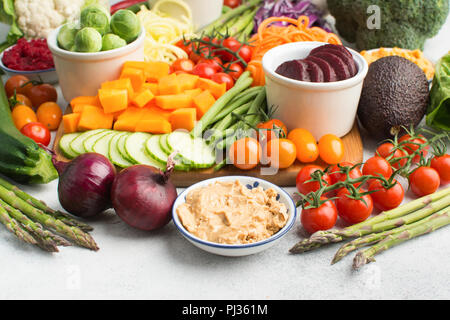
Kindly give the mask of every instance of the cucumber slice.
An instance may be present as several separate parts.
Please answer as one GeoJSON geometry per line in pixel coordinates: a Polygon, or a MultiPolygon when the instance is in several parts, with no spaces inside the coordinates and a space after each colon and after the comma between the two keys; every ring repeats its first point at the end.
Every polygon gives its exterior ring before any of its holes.
{"type": "Polygon", "coordinates": [[[161,136],[159,142],[161,148],[166,154],[170,155],[170,149],[167,143],[167,137],[168,139],[169,134],[165,134],[161,136]]]}
{"type": "MultiPolygon", "coordinates": [[[[146,149],[149,155],[154,159],[165,166],[167,166],[167,163],[169,154],[165,153],[160,146],[160,140],[164,137],[162,136],[155,135],[153,136],[147,140],[146,145],[146,149]]],[[[190,166],[184,164],[180,161],[179,157],[176,156],[174,160],[175,162],[175,170],[184,171],[188,171],[190,170],[190,166]]]]}
{"type": "Polygon", "coordinates": [[[193,138],[189,133],[176,131],[170,134],[167,139],[167,142],[171,152],[178,151],[178,155],[184,160],[183,163],[188,164],[193,168],[197,169],[206,168],[210,168],[215,164],[216,160],[214,149],[208,146],[204,140],[200,138],[193,138]]]}
{"type": "Polygon", "coordinates": [[[70,148],[73,153],[73,154],[80,155],[86,152],[83,145],[84,140],[88,138],[104,131],[106,131],[106,129],[95,129],[97,130],[93,130],[87,131],[81,134],[70,143],[70,148]]]}
{"type": "Polygon", "coordinates": [[[117,148],[121,156],[129,162],[135,164],[137,163],[132,159],[130,158],[125,149],[125,147],[126,139],[133,133],[128,132],[127,133],[120,137],[120,138],[117,144],[117,148]]]}
{"type": "Polygon", "coordinates": [[[83,146],[85,150],[86,154],[88,152],[95,152],[94,150],[94,146],[97,141],[107,135],[113,132],[114,131],[109,130],[105,130],[105,131],[99,133],[88,138],[83,141],[83,146]]]}
{"type": "Polygon", "coordinates": [[[150,157],[146,151],[146,141],[153,135],[146,133],[142,133],[138,132],[134,133],[127,137],[125,144],[125,149],[129,157],[133,159],[135,163],[149,165],[164,170],[165,166],[150,157]]]}
{"type": "Polygon", "coordinates": [[[96,141],[93,147],[93,152],[100,154],[108,158],[109,152],[109,144],[111,140],[117,133],[117,132],[112,131],[104,135],[96,141]]]}
{"type": "Polygon", "coordinates": [[[121,138],[128,135],[128,133],[124,132],[119,132],[118,134],[114,135],[109,144],[109,150],[108,157],[114,165],[115,165],[122,168],[126,168],[133,165],[133,163],[124,158],[121,154],[118,149],[118,143],[121,138]]]}
{"type": "Polygon", "coordinates": [[[66,134],[62,136],[59,142],[59,147],[61,151],[66,158],[72,159],[76,157],[77,155],[78,154],[74,153],[70,147],[70,143],[82,133],[69,133],[71,134],[66,134]]]}

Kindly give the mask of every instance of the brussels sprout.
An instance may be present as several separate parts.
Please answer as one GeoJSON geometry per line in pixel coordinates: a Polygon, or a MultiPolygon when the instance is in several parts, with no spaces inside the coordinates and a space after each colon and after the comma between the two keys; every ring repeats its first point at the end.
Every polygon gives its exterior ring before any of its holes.
{"type": "Polygon", "coordinates": [[[80,23],[82,28],[86,27],[90,27],[94,28],[102,35],[108,33],[110,29],[110,19],[111,19],[110,15],[103,6],[95,5],[91,5],[82,10],[80,16],[80,23]]]}
{"type": "Polygon", "coordinates": [[[71,23],[63,25],[58,33],[57,38],[57,39],[59,47],[63,48],[63,49],[71,51],[74,45],[76,34],[77,34],[79,30],[76,25],[77,24],[71,23]]]}
{"type": "Polygon", "coordinates": [[[100,33],[96,29],[89,27],[85,27],[79,31],[76,35],[75,40],[75,51],[80,52],[99,52],[102,47],[102,37],[100,33]]]}
{"type": "Polygon", "coordinates": [[[114,14],[111,19],[111,29],[113,33],[119,36],[123,39],[129,43],[135,40],[139,35],[141,31],[141,24],[139,19],[136,14],[129,10],[121,9],[114,14]]]}
{"type": "Polygon", "coordinates": [[[102,41],[102,51],[106,51],[115,49],[126,46],[128,44],[125,40],[114,34],[110,33],[103,36],[102,41]]]}

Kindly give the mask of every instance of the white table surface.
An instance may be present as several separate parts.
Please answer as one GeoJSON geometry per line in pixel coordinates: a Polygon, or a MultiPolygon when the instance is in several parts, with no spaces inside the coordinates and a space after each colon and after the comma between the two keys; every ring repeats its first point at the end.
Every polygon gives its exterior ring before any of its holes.
{"type": "MultiPolygon", "coordinates": [[[[376,261],[357,271],[351,271],[353,254],[332,267],[330,262],[339,245],[334,245],[302,255],[291,255],[287,252],[300,238],[303,233],[299,220],[287,236],[271,249],[256,255],[238,258],[229,258],[212,255],[198,249],[185,240],[178,232],[172,222],[157,232],[140,232],[124,224],[111,210],[110,211],[90,223],[95,227],[93,235],[101,249],[96,253],[76,246],[61,249],[59,253],[49,254],[19,241],[4,228],[0,226],[0,255],[2,259],[0,266],[0,299],[326,299],[450,299],[450,228],[445,228],[420,238],[409,241],[378,256],[376,261]]],[[[435,61],[450,50],[450,18],[438,36],[427,41],[425,55],[435,61]]],[[[32,195],[47,202],[52,208],[61,209],[57,196],[57,180],[46,185],[22,188],[32,195]]],[[[376,142],[364,136],[364,159],[370,157],[375,150],[376,142]]],[[[295,193],[295,188],[285,188],[291,194],[295,193]]],[[[5,29],[3,25],[1,32],[4,37],[5,29]]],[[[61,106],[66,104],[60,98],[61,106]]]]}

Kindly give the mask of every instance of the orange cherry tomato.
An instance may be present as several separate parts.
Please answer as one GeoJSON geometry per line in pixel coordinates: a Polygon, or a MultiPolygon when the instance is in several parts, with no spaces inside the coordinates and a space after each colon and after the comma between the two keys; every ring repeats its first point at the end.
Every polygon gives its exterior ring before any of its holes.
{"type": "Polygon", "coordinates": [[[267,156],[268,161],[272,167],[283,169],[290,167],[296,160],[297,152],[295,144],[291,141],[287,139],[271,139],[267,144],[266,149],[265,156],[267,156]]]}
{"type": "Polygon", "coordinates": [[[35,112],[29,106],[23,105],[17,105],[12,111],[12,115],[13,121],[17,129],[20,130],[27,124],[31,122],[37,122],[37,117],[35,112]]]}
{"type": "Polygon", "coordinates": [[[319,156],[319,149],[316,141],[314,137],[308,130],[299,128],[293,130],[289,133],[288,138],[290,140],[295,144],[297,151],[297,158],[300,162],[305,163],[310,163],[316,161],[319,156]]]}
{"type": "Polygon", "coordinates": [[[13,108],[18,105],[25,105],[31,107],[32,107],[32,104],[30,99],[24,95],[22,94],[16,94],[14,97],[14,95],[10,97],[11,108],[13,108]]]}
{"type": "Polygon", "coordinates": [[[273,139],[282,138],[286,138],[287,136],[287,128],[284,123],[280,120],[276,119],[271,119],[271,120],[261,123],[260,122],[257,126],[260,141],[266,143],[273,139]]]}
{"type": "Polygon", "coordinates": [[[342,161],[344,157],[345,152],[345,148],[342,140],[338,137],[332,134],[327,134],[322,137],[319,141],[318,145],[319,149],[319,154],[321,159],[328,164],[336,164],[342,161]]]}
{"type": "Polygon", "coordinates": [[[233,143],[229,151],[229,156],[234,166],[242,170],[250,170],[254,168],[259,164],[261,157],[261,147],[258,141],[253,138],[247,137],[238,140],[233,143]]]}
{"type": "Polygon", "coordinates": [[[39,106],[36,113],[38,121],[46,126],[50,131],[55,130],[58,128],[62,118],[62,113],[61,109],[57,103],[53,102],[45,102],[39,106]]]}

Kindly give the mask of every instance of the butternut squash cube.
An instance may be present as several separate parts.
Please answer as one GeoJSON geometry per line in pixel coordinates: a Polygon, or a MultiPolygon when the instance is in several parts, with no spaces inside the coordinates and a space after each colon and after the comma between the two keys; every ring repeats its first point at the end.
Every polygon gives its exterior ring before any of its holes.
{"type": "Polygon", "coordinates": [[[182,92],[181,87],[179,81],[177,81],[177,76],[174,74],[170,74],[170,75],[160,78],[158,82],[159,95],[169,95],[178,94],[182,92]]]}
{"type": "Polygon", "coordinates": [[[193,99],[190,95],[186,94],[182,93],[184,94],[169,95],[165,95],[157,96],[156,99],[156,105],[161,108],[164,109],[172,109],[189,108],[193,107],[193,99]]]}
{"type": "Polygon", "coordinates": [[[219,84],[209,79],[201,78],[200,77],[197,83],[197,87],[202,89],[203,90],[207,90],[213,95],[216,100],[220,98],[225,92],[226,94],[226,85],[225,83],[219,84]]]}
{"type": "Polygon", "coordinates": [[[99,100],[98,95],[96,96],[81,96],[73,98],[70,102],[70,105],[72,108],[73,109],[75,105],[81,104],[86,105],[91,105],[99,107],[101,107],[100,101],[99,100]]]}
{"type": "Polygon", "coordinates": [[[197,110],[197,119],[199,120],[209,109],[216,101],[214,97],[209,91],[205,90],[193,99],[193,103],[197,110]]]}
{"type": "Polygon", "coordinates": [[[136,106],[141,108],[148,104],[148,103],[154,99],[154,96],[152,92],[148,89],[141,91],[138,93],[134,95],[136,96],[132,99],[131,103],[136,106]]]}
{"type": "Polygon", "coordinates": [[[124,89],[99,89],[99,98],[102,106],[105,113],[114,113],[126,109],[128,106],[128,91],[124,89]]]}
{"type": "Polygon", "coordinates": [[[77,132],[78,125],[81,115],[81,113],[70,113],[72,114],[67,114],[63,116],[63,122],[64,132],[67,133],[72,133],[77,132]]]}
{"type": "Polygon", "coordinates": [[[197,110],[194,108],[182,108],[174,111],[170,114],[170,116],[169,121],[172,127],[172,130],[183,129],[190,131],[194,128],[196,120],[197,120],[197,110]]]}
{"type": "Polygon", "coordinates": [[[172,131],[171,124],[167,120],[160,118],[155,117],[157,118],[144,119],[140,120],[137,124],[135,128],[136,133],[137,132],[145,132],[155,134],[162,134],[171,133],[172,131]]]}
{"type": "Polygon", "coordinates": [[[123,78],[125,79],[121,79],[110,81],[105,82],[101,84],[101,89],[123,89],[127,90],[129,100],[131,100],[134,96],[134,90],[131,81],[131,79],[127,78],[123,78]]]}
{"type": "Polygon", "coordinates": [[[145,75],[144,70],[135,68],[127,67],[128,68],[123,68],[122,73],[121,71],[120,79],[124,79],[129,78],[131,81],[131,83],[135,92],[139,91],[144,83],[146,79],[145,75]]]}
{"type": "Polygon", "coordinates": [[[98,129],[111,129],[113,122],[113,114],[107,114],[100,108],[94,107],[96,106],[91,106],[87,105],[80,114],[80,118],[78,124],[78,131],[82,131],[98,129]]]}

